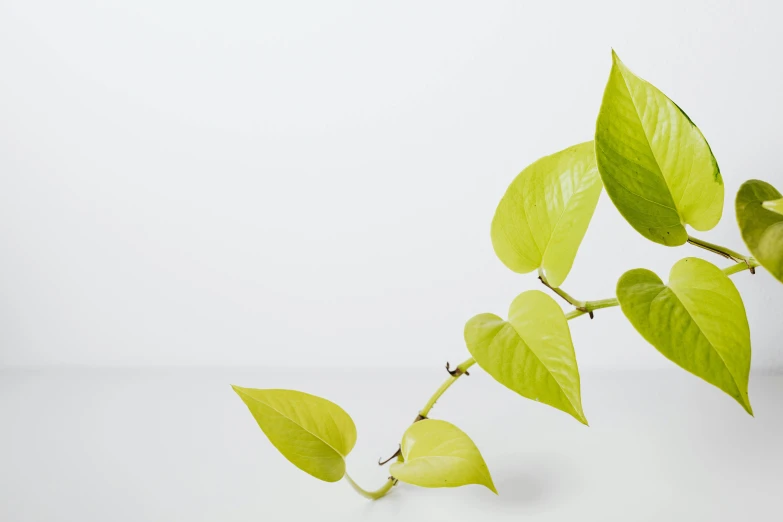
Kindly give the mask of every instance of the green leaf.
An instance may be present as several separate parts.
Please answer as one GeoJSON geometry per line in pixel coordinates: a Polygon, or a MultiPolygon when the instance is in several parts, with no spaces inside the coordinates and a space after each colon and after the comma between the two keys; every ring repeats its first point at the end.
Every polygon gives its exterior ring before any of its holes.
{"type": "Polygon", "coordinates": [[[751,252],[758,262],[780,281],[783,282],[783,200],[780,193],[771,184],[758,180],[749,180],[742,185],[737,193],[736,206],[737,218],[743,239],[751,252]]]}
{"type": "Polygon", "coordinates": [[[709,230],[719,222],[723,211],[724,191],[723,182],[718,165],[707,142],[701,132],[685,113],[671,100],[654,86],[633,74],[620,60],[613,50],[613,63],[597,121],[595,138],[597,163],[607,193],[626,220],[641,234],[651,240],[667,246],[683,245],[689,237],[684,225],[689,225],[699,231],[709,230]]]}
{"type": "Polygon", "coordinates": [[[356,428],[350,416],[341,408],[328,400],[299,391],[276,389],[251,389],[233,386],[233,388],[247,406],[260,427],[275,447],[292,463],[304,471],[324,481],[333,482],[340,480],[345,474],[345,458],[351,451],[356,441],[356,428]]]}
{"type": "Polygon", "coordinates": [[[467,321],[464,334],[468,349],[478,364],[501,384],[527,398],[544,403],[570,414],[582,423],[587,424],[581,405],[580,380],[575,354],[567,321],[561,307],[550,297],[537,289],[521,293],[510,305],[508,322],[493,314],[480,314],[467,321]]]}
{"type": "Polygon", "coordinates": [[[541,267],[549,283],[556,287],[561,285],[568,274],[597,204],[602,185],[595,163],[594,145],[592,141],[576,145],[554,154],[540,159],[522,171],[510,185],[498,206],[492,223],[491,236],[495,253],[507,267],[518,273],[528,273],[541,267]]]}
{"type": "Polygon", "coordinates": [[[453,424],[440,420],[427,419],[412,424],[403,435],[401,446],[403,461],[394,463],[390,469],[392,476],[401,481],[418,486],[431,488],[448,487],[457,487],[472,484],[482,485],[497,493],[488,469],[478,449],[470,438],[453,424]]]}
{"type": "Polygon", "coordinates": [[[617,296],[624,314],[645,339],[666,357],[683,368],[721,389],[734,398],[752,415],[752,411],[748,396],[748,385],[751,357],[750,334],[745,310],[740,294],[727,275],[714,265],[698,258],[683,258],[671,268],[668,286],[654,273],[645,269],[636,269],[626,272],[618,281],[617,296]]]}
{"type": "Polygon", "coordinates": [[[783,198],[770,201],[766,201],[761,205],[766,209],[775,212],[779,214],[783,215],[783,198]]]}

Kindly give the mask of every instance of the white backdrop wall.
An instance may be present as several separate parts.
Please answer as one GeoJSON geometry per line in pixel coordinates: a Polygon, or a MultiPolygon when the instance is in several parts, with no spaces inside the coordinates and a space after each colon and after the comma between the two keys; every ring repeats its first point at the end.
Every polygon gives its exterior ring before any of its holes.
{"type": "MultiPolygon", "coordinates": [[[[591,138],[613,46],[632,70],[660,87],[688,112],[709,139],[724,174],[727,198],[723,221],[703,238],[745,251],[735,224],[732,198],[743,179],[760,178],[782,187],[783,45],[780,2],[690,1],[498,2],[190,2],[167,0],[122,2],[5,0],[0,11],[0,365],[112,365],[429,366],[465,358],[462,325],[475,313],[490,311],[503,315],[516,293],[539,286],[535,276],[511,274],[494,256],[488,230],[496,203],[513,177],[534,159],[591,138]]],[[[604,195],[564,288],[581,299],[609,298],[622,271],[645,266],[665,277],[676,259],[694,254],[726,267],[725,260],[688,246],[670,250],[637,236],[604,195]]],[[[626,322],[618,308],[571,322],[582,368],[615,368],[669,366],[626,322]]],[[[763,271],[733,277],[745,298],[752,329],[754,370],[783,368],[781,310],[783,287],[763,271]]]]}

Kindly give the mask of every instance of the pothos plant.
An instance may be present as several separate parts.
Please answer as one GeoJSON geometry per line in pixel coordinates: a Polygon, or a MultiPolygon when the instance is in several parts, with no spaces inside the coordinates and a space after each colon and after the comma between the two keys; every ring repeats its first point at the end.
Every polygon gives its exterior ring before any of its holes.
{"type": "Polygon", "coordinates": [[[714,228],[721,218],[724,204],[724,186],[719,166],[705,137],[684,111],[656,87],[632,73],[613,51],[613,62],[597,121],[594,139],[542,158],[523,170],[512,182],[499,203],[490,230],[495,253],[508,268],[521,274],[537,271],[541,283],[574,308],[567,314],[551,296],[539,290],[524,291],[511,302],[506,320],[489,312],[468,319],[463,335],[471,356],[453,369],[445,366],[450,375],[428,400],[401,438],[399,450],[385,463],[393,460],[387,482],[378,490],[368,491],[357,485],[345,471],[345,458],[356,444],[356,428],[350,416],[335,403],[300,391],[233,387],[270,441],[291,463],[317,478],[331,483],[345,478],[358,493],[373,500],[384,496],[400,481],[423,487],[454,487],[478,483],[497,493],[487,466],[470,437],[450,422],[428,418],[437,400],[476,363],[501,384],[522,396],[555,407],[587,425],[581,401],[580,378],[568,321],[616,305],[646,341],[672,362],[724,391],[752,415],[748,391],[751,352],[749,327],[743,301],[729,276],[762,267],[783,283],[783,196],[772,185],[760,180],[746,181],[738,191],[735,208],[741,233],[751,256],[691,236],[686,226],[700,232],[714,228]],[[562,288],[603,189],[627,222],[645,238],[670,248],[690,244],[720,255],[734,263],[722,269],[700,258],[685,257],[672,266],[667,282],[643,267],[620,275],[614,298],[585,301],[574,298],[562,288]]]}

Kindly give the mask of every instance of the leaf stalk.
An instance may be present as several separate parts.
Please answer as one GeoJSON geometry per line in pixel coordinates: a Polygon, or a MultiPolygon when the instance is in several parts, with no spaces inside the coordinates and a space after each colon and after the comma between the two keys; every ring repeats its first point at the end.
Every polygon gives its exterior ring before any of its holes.
{"type": "Polygon", "coordinates": [[[755,274],[755,268],[761,266],[759,262],[753,257],[749,257],[746,261],[739,262],[736,264],[721,270],[728,276],[741,272],[745,270],[750,270],[751,274],[755,274]]]}
{"type": "Polygon", "coordinates": [[[397,481],[393,477],[389,477],[386,483],[380,488],[373,491],[369,491],[362,488],[352,479],[347,472],[344,477],[354,490],[362,496],[371,500],[377,500],[388,494],[397,481]]]}
{"type": "Polygon", "coordinates": [[[741,254],[728,248],[699,239],[689,235],[687,241],[688,243],[719,255],[736,263],[744,263],[749,270],[754,274],[756,266],[759,266],[752,257],[741,254]]]}

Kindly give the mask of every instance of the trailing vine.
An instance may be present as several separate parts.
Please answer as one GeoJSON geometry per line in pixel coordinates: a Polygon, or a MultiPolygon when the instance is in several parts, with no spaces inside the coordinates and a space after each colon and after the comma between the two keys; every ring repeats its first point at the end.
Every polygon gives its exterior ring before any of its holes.
{"type": "Polygon", "coordinates": [[[373,500],[387,495],[399,481],[423,487],[454,487],[478,483],[497,493],[485,461],[469,436],[449,422],[430,418],[431,411],[441,397],[476,364],[516,394],[555,407],[587,425],[581,402],[580,379],[568,321],[586,315],[593,320],[596,311],[618,306],[643,338],[669,360],[725,392],[752,415],[748,389],[751,353],[749,326],[741,296],[728,276],[762,267],[783,283],[783,196],[768,183],[754,179],[743,183],[734,201],[738,223],[750,256],[690,235],[685,226],[701,231],[711,230],[722,218],[724,197],[723,179],[713,152],[699,129],[679,107],[654,86],[632,73],[613,52],[613,62],[597,121],[594,139],[541,158],[522,171],[513,181],[497,207],[490,232],[495,253],[508,268],[519,273],[537,272],[541,285],[573,309],[566,313],[551,295],[535,289],[521,293],[510,305],[507,320],[493,314],[480,314],[467,321],[464,334],[470,357],[454,368],[446,363],[447,378],[426,402],[401,437],[398,449],[379,465],[391,463],[389,479],[376,491],[363,490],[346,472],[345,459],[356,442],[356,428],[348,413],[327,399],[292,390],[234,388],[272,444],[295,466],[323,481],[334,482],[344,478],[360,495],[373,500]],[[581,301],[562,289],[603,189],[625,220],[645,238],[670,248],[689,244],[734,262],[722,269],[700,258],[684,257],[672,267],[667,284],[651,271],[641,268],[628,271],[618,279],[615,297],[581,301]]]}

